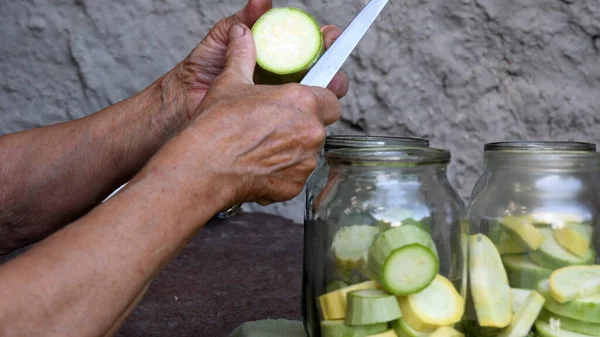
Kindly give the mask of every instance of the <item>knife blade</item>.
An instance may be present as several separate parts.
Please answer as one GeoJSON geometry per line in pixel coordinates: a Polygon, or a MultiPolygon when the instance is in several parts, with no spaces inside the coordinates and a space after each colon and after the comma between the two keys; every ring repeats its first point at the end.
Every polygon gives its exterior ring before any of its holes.
{"type": "Polygon", "coordinates": [[[305,76],[300,83],[305,85],[327,87],[335,75],[340,69],[355,48],[388,2],[390,0],[370,0],[355,17],[338,38],[325,52],[305,76]]]}

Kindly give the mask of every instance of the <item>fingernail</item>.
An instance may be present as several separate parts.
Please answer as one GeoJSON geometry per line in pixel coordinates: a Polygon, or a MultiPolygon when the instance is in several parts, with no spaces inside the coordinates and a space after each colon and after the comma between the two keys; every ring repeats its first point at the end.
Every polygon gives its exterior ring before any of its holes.
{"type": "Polygon", "coordinates": [[[236,25],[232,27],[232,35],[234,38],[238,38],[244,36],[245,34],[245,27],[239,24],[236,24],[236,25]]]}

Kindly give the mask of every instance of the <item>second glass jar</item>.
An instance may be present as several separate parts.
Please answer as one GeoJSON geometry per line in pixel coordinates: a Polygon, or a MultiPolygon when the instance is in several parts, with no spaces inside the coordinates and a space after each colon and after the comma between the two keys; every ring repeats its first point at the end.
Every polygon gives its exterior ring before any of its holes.
{"type": "Polygon", "coordinates": [[[600,153],[595,152],[595,144],[568,142],[503,142],[485,144],[485,171],[474,188],[467,214],[470,235],[468,241],[468,271],[469,275],[467,309],[464,320],[464,329],[466,337],[521,337],[526,336],[557,337],[600,336],[600,263],[597,253],[600,249],[600,153]]]}

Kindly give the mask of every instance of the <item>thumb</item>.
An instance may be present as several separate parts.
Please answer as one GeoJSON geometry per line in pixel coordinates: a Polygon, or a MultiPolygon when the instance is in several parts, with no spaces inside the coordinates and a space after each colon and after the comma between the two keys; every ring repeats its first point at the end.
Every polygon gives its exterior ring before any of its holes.
{"type": "Polygon", "coordinates": [[[227,50],[225,58],[225,65],[223,73],[228,75],[226,76],[233,76],[238,80],[243,81],[249,84],[254,84],[253,80],[253,76],[256,64],[256,50],[254,40],[250,30],[245,24],[234,24],[229,31],[229,41],[227,46],[227,50]]]}

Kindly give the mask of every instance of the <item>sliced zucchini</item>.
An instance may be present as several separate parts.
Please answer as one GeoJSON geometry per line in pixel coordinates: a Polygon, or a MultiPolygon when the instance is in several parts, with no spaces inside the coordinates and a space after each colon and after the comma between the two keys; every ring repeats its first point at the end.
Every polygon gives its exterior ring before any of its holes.
{"type": "Polygon", "coordinates": [[[369,249],[368,264],[376,279],[387,292],[396,295],[406,295],[419,292],[431,283],[439,271],[439,261],[435,245],[431,237],[424,229],[411,225],[404,225],[399,227],[395,227],[379,234],[369,249]]]}
{"type": "Polygon", "coordinates": [[[365,337],[370,335],[379,333],[387,331],[389,327],[387,323],[381,323],[369,325],[352,326],[345,324],[344,320],[326,320],[321,322],[321,337],[365,337]]]}
{"type": "Polygon", "coordinates": [[[326,290],[329,293],[349,286],[347,282],[341,281],[337,280],[339,281],[334,281],[328,284],[326,290]]]}
{"type": "Polygon", "coordinates": [[[526,336],[530,331],[540,311],[542,310],[545,300],[537,291],[531,291],[519,309],[515,313],[509,326],[498,335],[498,337],[519,337],[526,336]]]}
{"type": "Polygon", "coordinates": [[[550,289],[552,297],[559,303],[564,303],[579,298],[583,298],[600,293],[600,265],[592,266],[574,266],[564,267],[553,272],[549,280],[550,289]]]}
{"type": "Polygon", "coordinates": [[[503,226],[495,225],[490,228],[489,234],[489,238],[493,241],[501,255],[506,254],[513,254],[524,253],[530,250],[526,246],[522,244],[522,240],[514,238],[512,235],[505,230],[503,226]]]}
{"type": "Polygon", "coordinates": [[[450,327],[442,327],[440,328],[439,328],[428,337],[464,337],[464,334],[450,327]]]}
{"type": "Polygon", "coordinates": [[[535,290],[538,284],[541,280],[549,278],[552,272],[552,270],[541,267],[535,263],[531,259],[527,254],[509,254],[501,256],[507,274],[510,286],[516,288],[521,288],[535,290]]]}
{"type": "Polygon", "coordinates": [[[533,290],[528,289],[512,288],[511,289],[512,299],[513,303],[512,308],[513,306],[513,313],[519,310],[529,295],[533,290]]]}
{"type": "Polygon", "coordinates": [[[600,294],[593,295],[588,297],[575,300],[561,304],[554,300],[551,294],[549,280],[547,279],[540,282],[537,290],[546,300],[544,306],[548,311],[566,317],[582,321],[593,323],[600,324],[600,294]]]}
{"type": "Polygon", "coordinates": [[[553,233],[554,237],[559,244],[570,252],[580,257],[585,257],[590,248],[590,243],[592,236],[592,227],[584,224],[573,224],[560,228],[554,229],[553,233]]]}
{"type": "Polygon", "coordinates": [[[313,16],[301,9],[289,7],[277,7],[268,11],[260,17],[252,27],[252,33],[255,41],[257,62],[256,82],[264,84],[278,84],[294,82],[299,82],[321,56],[324,50],[323,36],[319,25],[313,16]]]}
{"type": "Polygon", "coordinates": [[[386,331],[381,333],[368,336],[369,337],[398,337],[393,329],[390,329],[386,331]]]}
{"type": "Polygon", "coordinates": [[[381,290],[373,289],[369,290],[359,290],[348,293],[347,300],[347,311],[345,319],[345,323],[349,325],[365,325],[390,322],[403,316],[396,297],[381,290]]]}
{"type": "Polygon", "coordinates": [[[398,336],[399,337],[428,337],[430,334],[430,332],[422,332],[417,330],[413,328],[409,325],[401,318],[400,319],[393,321],[391,325],[392,327],[395,331],[398,336]]]}
{"type": "Polygon", "coordinates": [[[368,289],[376,289],[377,285],[376,281],[366,281],[324,294],[319,297],[319,302],[324,320],[335,320],[344,319],[346,315],[347,299],[347,294],[352,291],[368,289]]]}
{"type": "Polygon", "coordinates": [[[470,284],[472,297],[478,322],[481,327],[495,327],[502,328],[509,325],[512,317],[512,296],[506,272],[503,267],[501,257],[492,241],[486,236],[482,234],[470,235],[469,244],[469,258],[470,284]]]}
{"type": "Polygon", "coordinates": [[[364,264],[366,264],[368,257],[368,250],[379,231],[378,227],[367,225],[354,225],[350,226],[344,226],[337,231],[332,241],[331,251],[335,257],[337,266],[347,270],[358,269],[364,264]]]}
{"type": "Polygon", "coordinates": [[[584,257],[580,257],[570,252],[561,246],[555,239],[551,228],[540,228],[539,230],[545,238],[540,248],[536,251],[529,252],[529,255],[533,261],[544,268],[555,269],[571,265],[581,265],[592,264],[595,258],[595,251],[590,248],[584,257]]]}
{"type": "Polygon", "coordinates": [[[586,322],[577,320],[559,315],[551,312],[543,308],[537,319],[547,323],[552,327],[557,327],[563,330],[585,334],[593,336],[600,336],[600,324],[586,322]]]}
{"type": "Polygon", "coordinates": [[[564,330],[559,327],[554,327],[547,323],[541,320],[536,320],[535,325],[536,331],[539,337],[589,337],[589,335],[564,330]]]}
{"type": "Polygon", "coordinates": [[[430,285],[420,292],[406,296],[397,297],[403,316],[403,321],[415,329],[421,331],[428,332],[432,332],[438,327],[451,325],[460,321],[464,313],[465,307],[465,303],[463,299],[450,281],[444,277],[438,274],[430,285]]]}
{"type": "Polygon", "coordinates": [[[532,217],[528,215],[524,216],[505,216],[499,221],[503,226],[514,238],[519,240],[523,246],[527,247],[532,250],[535,250],[539,248],[544,240],[544,238],[537,228],[533,224],[532,217]]]}

